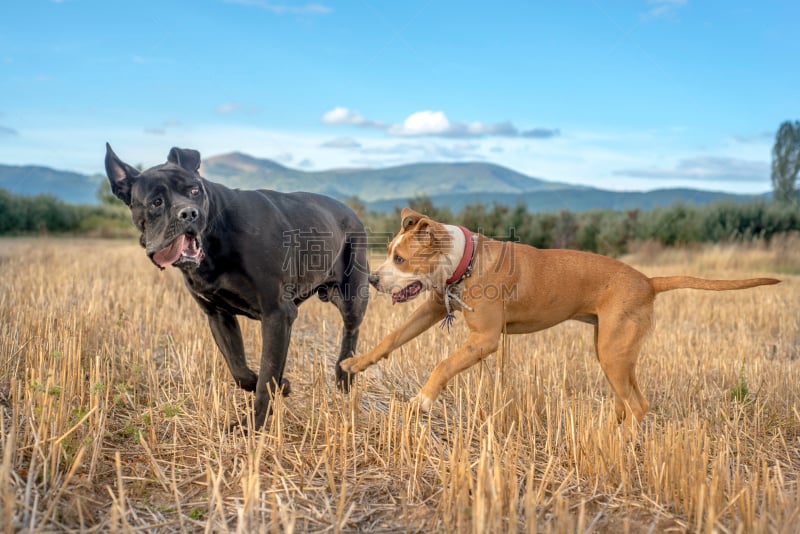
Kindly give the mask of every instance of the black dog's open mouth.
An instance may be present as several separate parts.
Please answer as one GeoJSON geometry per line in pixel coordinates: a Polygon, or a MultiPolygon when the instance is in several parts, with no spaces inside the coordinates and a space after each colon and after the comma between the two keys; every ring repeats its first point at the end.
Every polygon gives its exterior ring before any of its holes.
{"type": "Polygon", "coordinates": [[[204,256],[199,238],[195,236],[187,234],[179,235],[169,246],[154,253],[151,258],[154,263],[161,268],[178,263],[189,262],[199,264],[204,256]]]}
{"type": "Polygon", "coordinates": [[[404,288],[392,294],[392,303],[394,304],[400,302],[400,303],[409,301],[416,297],[422,290],[422,283],[419,281],[415,281],[410,284],[404,288]]]}

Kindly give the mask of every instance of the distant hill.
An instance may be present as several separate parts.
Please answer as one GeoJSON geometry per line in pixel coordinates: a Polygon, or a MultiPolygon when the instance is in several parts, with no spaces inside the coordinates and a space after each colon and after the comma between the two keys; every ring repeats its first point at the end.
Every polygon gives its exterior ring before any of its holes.
{"type": "Polygon", "coordinates": [[[556,211],[560,210],[583,211],[591,209],[647,209],[682,202],[701,205],[719,201],[749,202],[765,196],[743,195],[688,189],[668,189],[645,192],[618,192],[548,181],[528,176],[498,165],[481,162],[459,163],[422,163],[383,168],[339,169],[317,172],[306,172],[288,168],[269,160],[259,159],[240,153],[231,153],[204,160],[201,171],[208,177],[233,187],[248,188],[265,188],[286,191],[305,190],[329,195],[341,199],[357,196],[372,210],[383,212],[406,205],[408,200],[423,195],[430,197],[435,205],[445,205],[457,212],[469,204],[498,202],[507,205],[525,204],[530,211],[556,211]]]}
{"type": "MultiPolygon", "coordinates": [[[[591,209],[647,209],[682,202],[693,204],[706,204],[718,201],[747,202],[766,198],[770,195],[742,195],[686,189],[668,189],[645,192],[618,192],[548,181],[528,176],[498,165],[482,162],[460,163],[423,163],[381,168],[336,169],[310,172],[289,168],[267,159],[258,159],[238,152],[208,158],[203,161],[201,173],[208,178],[234,188],[250,189],[263,188],[281,191],[310,191],[329,195],[344,200],[356,196],[372,210],[383,212],[407,205],[408,200],[420,196],[429,196],[435,205],[445,205],[457,212],[467,205],[477,203],[515,205],[522,203],[532,211],[583,211],[591,209]]],[[[50,194],[69,203],[96,204],[96,189],[105,177],[100,175],[90,176],[38,166],[14,166],[0,165],[0,188],[19,195],[50,194]]]]}
{"type": "Polygon", "coordinates": [[[307,172],[287,168],[270,160],[261,160],[239,153],[234,153],[204,159],[202,170],[204,175],[233,187],[250,188],[265,188],[286,191],[302,190],[321,193],[340,198],[358,196],[362,201],[370,202],[382,199],[409,199],[421,194],[432,196],[485,192],[513,194],[570,187],[566,185],[530,177],[498,165],[480,162],[466,163],[419,163],[385,168],[339,169],[325,171],[307,172]]]}
{"type": "MultiPolygon", "coordinates": [[[[759,200],[769,200],[770,194],[754,195],[744,195],[679,188],[654,190],[646,192],[625,192],[611,191],[592,188],[565,188],[514,195],[487,193],[474,193],[431,196],[431,200],[435,206],[447,206],[454,212],[459,212],[466,206],[472,204],[491,204],[495,202],[502,205],[514,206],[523,203],[531,212],[554,212],[564,210],[576,212],[597,209],[626,210],[634,209],[647,210],[657,207],[667,207],[679,202],[697,205],[705,205],[717,202],[751,202],[759,200]]],[[[407,205],[398,199],[384,199],[365,203],[370,210],[384,212],[407,205]]]]}
{"type": "Polygon", "coordinates": [[[41,166],[20,166],[0,165],[0,189],[4,189],[14,194],[26,196],[32,196],[42,194],[49,194],[66,202],[77,204],[97,204],[96,192],[102,178],[98,175],[90,176],[73,172],[57,170],[41,166]]]}

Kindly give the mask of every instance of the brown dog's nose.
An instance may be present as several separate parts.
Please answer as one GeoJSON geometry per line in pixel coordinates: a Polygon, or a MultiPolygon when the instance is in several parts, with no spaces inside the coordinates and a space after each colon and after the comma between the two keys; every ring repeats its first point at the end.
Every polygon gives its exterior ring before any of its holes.
{"type": "Polygon", "coordinates": [[[376,287],[379,281],[379,278],[377,274],[373,273],[372,273],[368,275],[368,280],[370,284],[376,287]]]}

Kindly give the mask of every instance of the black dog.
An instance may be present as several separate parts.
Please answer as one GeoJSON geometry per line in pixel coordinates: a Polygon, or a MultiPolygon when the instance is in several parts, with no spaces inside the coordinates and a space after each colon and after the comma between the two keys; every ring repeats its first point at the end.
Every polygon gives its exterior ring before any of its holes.
{"type": "Polygon", "coordinates": [[[270,398],[282,387],[286,395],[290,385],[282,378],[292,326],[299,304],[315,294],[337,306],[343,320],[342,342],[336,366],[336,382],[347,391],[352,377],[341,369],[340,362],[354,354],[360,325],[368,302],[368,275],[366,234],[362,223],[351,209],[331,198],[309,193],[281,193],[269,190],[239,191],[209,181],[198,175],[201,159],[199,151],[171,148],[166,163],[140,172],[121,161],[107,144],[105,166],[113,193],[130,207],[134,224],[142,233],[140,241],[150,259],[160,268],[173,265],[182,271],[187,288],[206,314],[215,340],[237,384],[246,390],[255,392],[255,426],[261,428],[269,411],[270,398]],[[237,314],[262,321],[262,354],[258,376],[248,368],[237,314]]]}

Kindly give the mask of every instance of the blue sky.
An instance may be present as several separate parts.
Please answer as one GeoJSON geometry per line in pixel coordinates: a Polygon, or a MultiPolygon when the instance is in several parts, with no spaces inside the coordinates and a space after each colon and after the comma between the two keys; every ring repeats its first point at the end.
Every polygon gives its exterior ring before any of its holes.
{"type": "Polygon", "coordinates": [[[800,2],[665,0],[530,2],[380,1],[199,0],[187,1],[7,0],[0,7],[0,163],[42,165],[88,173],[101,172],[106,140],[126,162],[148,166],[163,162],[171,145],[198,148],[206,157],[236,150],[307,170],[361,166],[378,167],[418,161],[490,161],[545,179],[627,191],[681,186],[736,192],[768,192],[772,142],[781,121],[800,118],[800,42],[797,38],[800,2]]]}

